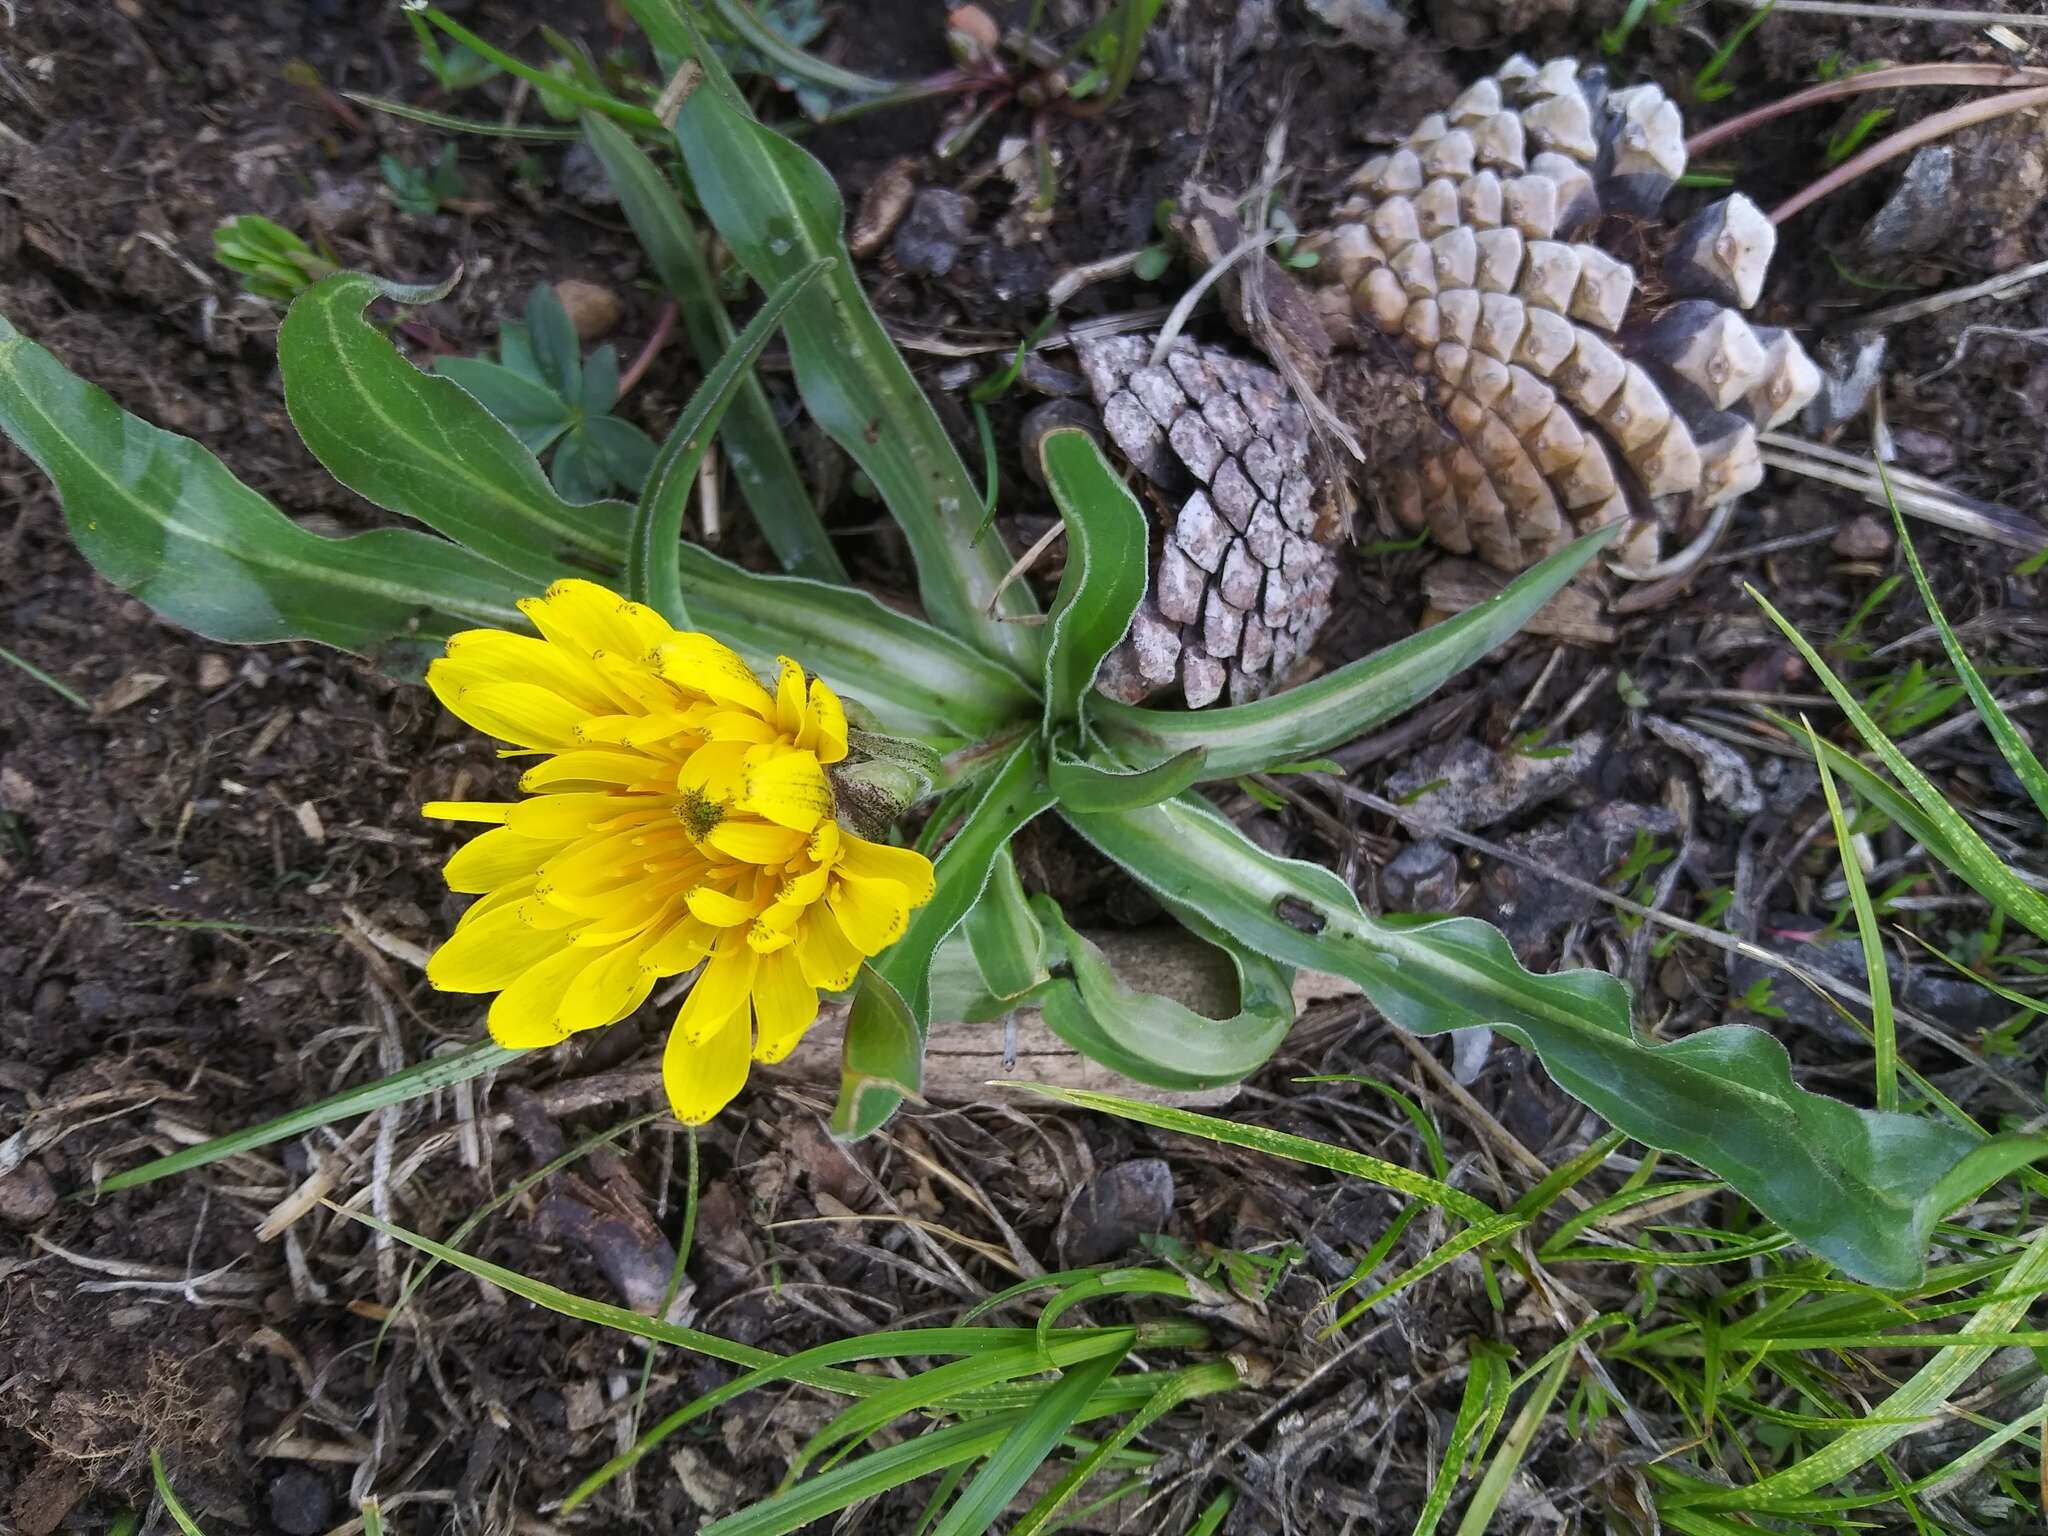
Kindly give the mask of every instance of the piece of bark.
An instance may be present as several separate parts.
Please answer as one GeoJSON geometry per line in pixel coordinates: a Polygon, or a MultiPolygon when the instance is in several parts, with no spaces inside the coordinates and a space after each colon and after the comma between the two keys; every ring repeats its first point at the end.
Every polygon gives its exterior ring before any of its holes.
{"type": "MultiPolygon", "coordinates": [[[[1525,633],[1548,635],[1580,644],[1603,646],[1614,644],[1619,633],[1602,618],[1600,599],[1576,585],[1560,591],[1522,627],[1525,633]]],[[[1460,613],[1498,594],[1511,579],[1472,560],[1446,559],[1435,562],[1423,575],[1424,592],[1437,619],[1460,613]]]]}

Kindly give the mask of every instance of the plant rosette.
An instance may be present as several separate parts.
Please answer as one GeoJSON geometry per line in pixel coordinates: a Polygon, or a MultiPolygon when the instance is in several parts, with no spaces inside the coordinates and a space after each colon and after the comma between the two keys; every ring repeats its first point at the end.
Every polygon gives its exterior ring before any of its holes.
{"type": "MultiPolygon", "coordinates": [[[[978,538],[982,494],[862,293],[841,237],[845,211],[830,176],[805,150],[757,121],[686,11],[663,0],[630,0],[658,53],[702,68],[668,130],[628,112],[617,121],[679,157],[705,216],[763,297],[661,443],[635,503],[566,500],[514,432],[454,379],[419,371],[363,313],[376,298],[418,304],[440,296],[344,271],[297,298],[279,333],[280,369],[292,421],[325,468],[368,501],[420,524],[327,539],[297,526],[196,443],[139,421],[0,319],[0,425],[57,483],[72,536],[100,571],[171,620],[219,641],[319,640],[412,676],[447,645],[428,678],[457,714],[528,754],[527,799],[471,813],[497,824],[451,860],[451,879],[481,896],[435,961],[440,983],[489,992],[500,1041],[350,1095],[380,1103],[501,1064],[510,1051],[622,1017],[661,976],[699,967],[669,1047],[677,1112],[702,1119],[807,1024],[820,990],[851,981],[835,1130],[860,1136],[917,1095],[937,973],[963,1018],[990,1018],[1029,1002],[1076,1048],[1137,1080],[1180,1087],[1237,1080],[1258,1068],[1286,1037],[1296,967],[1346,976],[1395,1024],[1424,1035],[1487,1024],[1535,1052],[1556,1082],[1632,1139],[1694,1160],[1848,1275],[1887,1286],[1914,1284],[1941,1216],[2044,1149],[2044,1141],[1850,1105],[1798,1087],[1784,1046],[1757,1028],[1722,1024],[1670,1042],[1638,1034],[1624,983],[1600,972],[1531,975],[1485,923],[1372,918],[1329,869],[1268,853],[1201,797],[1199,785],[1301,763],[1399,714],[1507,640],[1613,537],[1606,527],[1545,558],[1484,604],[1304,685],[1250,702],[1190,713],[1109,701],[1093,685],[1146,593],[1150,554],[1145,514],[1086,431],[1048,431],[1037,457],[1068,542],[1058,591],[1043,616],[998,536],[978,538]],[[924,620],[833,581],[749,572],[682,541],[684,509],[729,407],[748,398],[755,358],[780,330],[806,410],[875,484],[911,548],[924,620]],[[1053,812],[1237,966],[1240,1012],[1215,1020],[1128,988],[1044,898],[1026,899],[1008,852],[1020,828],[1053,812]],[[923,787],[939,753],[922,856],[881,843],[877,822],[923,787]],[[918,745],[834,764],[860,710],[879,732],[918,745]]],[[[633,137],[592,114],[584,134],[635,195],[628,210],[643,241],[689,227],[667,181],[633,137]]],[[[319,1107],[222,1142],[246,1148],[326,1111],[319,1107]]],[[[191,1150],[119,1177],[129,1185],[205,1159],[191,1150]]],[[[679,266],[670,291],[696,302],[679,266]]]]}

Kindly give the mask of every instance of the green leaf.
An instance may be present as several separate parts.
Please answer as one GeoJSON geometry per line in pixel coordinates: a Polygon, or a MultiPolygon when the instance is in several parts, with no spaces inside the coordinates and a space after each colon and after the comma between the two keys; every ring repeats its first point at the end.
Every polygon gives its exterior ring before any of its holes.
{"type": "Polygon", "coordinates": [[[1045,937],[1027,901],[1010,851],[1006,846],[995,859],[987,886],[963,923],[964,936],[990,995],[1005,1002],[1021,997],[1048,979],[1045,937]]]}
{"type": "Polygon", "coordinates": [[[524,1054],[484,1041],[450,1055],[433,1058],[369,1084],[351,1088],[258,1125],[192,1146],[104,1179],[95,1188],[96,1194],[107,1194],[153,1182],[352,1117],[427,1096],[499,1068],[524,1054]]]}
{"type": "Polygon", "coordinates": [[[598,418],[607,417],[618,398],[620,374],[616,348],[608,343],[595,349],[584,361],[577,402],[587,417],[598,418]]]}
{"type": "Polygon", "coordinates": [[[1876,458],[1878,472],[1913,579],[1950,660],[1991,737],[2044,819],[2048,821],[2048,771],[2014,726],[1963,649],[1926,576],[1894,494],[1883,459],[1876,458]]]}
{"type": "Polygon", "coordinates": [[[543,385],[499,363],[468,357],[443,357],[435,360],[433,372],[453,380],[478,400],[496,418],[512,430],[529,453],[540,455],[574,423],[563,402],[543,385]]]}
{"type": "MultiPolygon", "coordinates": [[[[733,346],[736,332],[719,297],[698,236],[664,174],[625,132],[600,115],[586,114],[583,123],[585,141],[598,158],[656,274],[674,298],[700,367],[707,371],[733,346]]],[[[724,457],[763,534],[786,570],[843,585],[850,580],[814,507],[773,406],[758,377],[750,374],[740,387],[721,432],[724,457]]]]}
{"type": "Polygon", "coordinates": [[[1207,807],[1183,800],[1129,813],[1067,817],[1087,839],[1167,900],[1283,963],[1325,970],[1354,979],[1389,1020],[1420,1035],[1488,1024],[1535,1051],[1554,1080],[1619,1130],[1650,1147],[1686,1156],[1721,1178],[1787,1232],[1853,1277],[1886,1287],[1916,1284],[1934,1222],[1975,1189],[2048,1152],[2048,1137],[1982,1138],[1950,1124],[1854,1107],[1797,1087],[1784,1046],[1758,1029],[1724,1024],[1663,1045],[1642,1043],[1632,1031],[1626,989],[1612,976],[1584,971],[1538,977],[1523,970],[1498,931],[1469,918],[1398,927],[1368,918],[1345,883],[1324,868],[1267,854],[1207,807]]]}
{"type": "Polygon", "coordinates": [[[806,80],[825,89],[856,96],[881,95],[899,88],[895,83],[852,72],[807,53],[789,43],[775,28],[766,22],[743,0],[709,0],[711,7],[742,41],[790,77],[806,80]]]}
{"type": "Polygon", "coordinates": [[[526,310],[526,326],[542,381],[565,401],[578,401],[581,396],[582,365],[580,343],[566,310],[552,286],[538,283],[530,294],[526,310]]]}
{"type": "Polygon", "coordinates": [[[998,538],[974,539],[980,496],[952,443],[866,299],[842,239],[843,205],[829,172],[798,146],[754,120],[715,52],[704,45],[692,19],[669,0],[630,0],[628,8],[658,47],[679,57],[695,57],[706,77],[681,108],[674,126],[698,199],[728,247],[763,289],[772,289],[819,258],[837,258],[829,279],[801,297],[788,318],[787,331],[798,389],[813,417],[875,484],[912,544],[924,607],[938,627],[1015,666],[1036,671],[1040,647],[1034,627],[1004,622],[1034,611],[1028,588],[1016,582],[996,592],[1011,560],[998,538]]]}
{"type": "Polygon", "coordinates": [[[648,471],[629,539],[626,580],[628,597],[650,604],[678,627],[688,627],[678,568],[684,510],[697,474],[723,416],[761,352],[803,292],[831,266],[830,258],[811,263],[783,280],[693,394],[648,471]]]}
{"type": "Polygon", "coordinates": [[[1241,1081],[1272,1056],[1296,1020],[1291,969],[1227,941],[1216,944],[1229,957],[1238,977],[1239,1011],[1225,1020],[1207,1017],[1170,998],[1125,986],[1099,948],[1067,924],[1056,901],[1042,894],[1031,905],[1070,979],[1044,991],[1035,999],[1049,1028],[1070,1046],[1127,1077],[1157,1087],[1188,1091],[1241,1081]]]}
{"type": "Polygon", "coordinates": [[[830,1516],[858,1502],[948,1467],[969,1463],[996,1450],[1022,1415],[1013,1410],[930,1431],[836,1468],[700,1529],[698,1536],[783,1536],[830,1516]]]}
{"type": "Polygon", "coordinates": [[[1096,674],[1104,658],[1122,641],[1148,585],[1148,531],[1145,513],[1106,461],[1094,437],[1078,428],[1047,432],[1038,448],[1044,479],[1066,525],[1067,554],[1060,585],[1051,610],[1044,668],[1045,730],[1065,722],[1084,724],[1096,674]]]}
{"type": "Polygon", "coordinates": [[[679,575],[684,601],[695,623],[719,637],[770,675],[775,656],[789,654],[844,695],[869,705],[889,729],[931,740],[961,741],[988,737],[1037,707],[1035,696],[1019,676],[961,642],[854,589],[804,578],[751,573],[692,544],[679,549],[679,575]]]}
{"type": "Polygon", "coordinates": [[[607,484],[618,484],[637,491],[647,482],[657,459],[658,448],[654,441],[638,427],[615,416],[605,415],[586,418],[579,431],[607,476],[607,484]]]}
{"type": "Polygon", "coordinates": [[[1825,757],[1820,751],[1818,735],[1808,721],[1805,732],[1814,755],[1857,925],[1872,1007],[1872,1029],[1875,1051],[1874,1071],[1877,1107],[1894,1111],[1898,1106],[1898,1064],[1895,1021],[1888,965],[1881,932],[1844,811],[1825,757]]]}
{"type": "MultiPolygon", "coordinates": [[[[1033,740],[1020,741],[983,784],[961,827],[934,860],[936,889],[932,899],[911,914],[904,934],[873,963],[873,982],[886,982],[907,1012],[920,1056],[931,1017],[931,970],[936,951],[980,899],[998,859],[1018,830],[1053,802],[1041,779],[1033,740]]],[[[883,1124],[916,1085],[892,1036],[901,1021],[887,997],[878,997],[863,1018],[873,1019],[873,1046],[858,1063],[849,1056],[843,1063],[841,1096],[833,1119],[835,1133],[848,1137],[866,1136],[883,1124]],[[875,1061],[883,1062],[886,1072],[870,1073],[875,1061]]],[[[852,1004],[856,1014],[863,1009],[863,995],[881,993],[865,973],[852,1004]]],[[[850,1015],[847,1039],[850,1051],[855,1036],[850,1015]]]]}
{"type": "Polygon", "coordinates": [[[199,445],[130,415],[0,318],[0,428],[50,477],[61,495],[66,522],[81,551],[101,574],[172,622],[219,641],[243,643],[305,638],[382,660],[395,671],[417,673],[437,639],[466,624],[523,625],[516,603],[531,585],[480,556],[414,530],[385,529],[332,540],[302,530],[199,445]]]}
{"type": "Polygon", "coordinates": [[[933,1536],[983,1536],[1071,1428],[1096,1390],[1113,1374],[1125,1355],[1119,1350],[1071,1365],[1018,1422],[990,1455],[936,1529],[933,1536]]]}
{"type": "Polygon", "coordinates": [[[844,1029],[840,1092],[831,1121],[833,1134],[850,1141],[878,1129],[904,1100],[921,1101],[921,1070],[925,1035],[897,987],[866,962],[860,969],[844,1029]]]}
{"type": "Polygon", "coordinates": [[[1947,798],[1901,753],[1803,635],[1753,587],[1746,589],[1777,627],[1786,635],[1873,753],[1877,755],[1926,819],[1938,830],[1950,868],[1997,907],[2039,937],[2048,939],[2048,899],[2024,882],[2000,860],[1953,807],[1947,798]]]}
{"type": "Polygon", "coordinates": [[[1207,752],[1206,747],[1191,747],[1174,757],[1143,770],[1123,771],[1103,767],[1078,757],[1056,746],[1048,758],[1048,782],[1061,805],[1085,813],[1139,808],[1174,798],[1202,778],[1207,752]]]}
{"type": "Polygon", "coordinates": [[[1133,706],[1098,697],[1090,705],[1095,726],[1127,761],[1150,766],[1199,744],[1209,749],[1204,779],[1226,779],[1307,757],[1351,739],[1420,702],[1449,679],[1510,638],[1616,534],[1614,526],[1579,540],[1530,569],[1482,604],[1310,683],[1248,704],[1194,711],[1166,711],[1133,706]]]}
{"type": "Polygon", "coordinates": [[[527,579],[534,591],[566,573],[565,557],[577,553],[608,566],[623,554],[626,508],[616,502],[574,507],[555,492],[519,438],[455,380],[422,372],[400,356],[386,336],[362,318],[365,307],[378,296],[418,303],[434,290],[400,289],[363,273],[343,272],[321,281],[294,303],[278,335],[279,358],[288,412],[309,449],[337,479],[378,506],[409,516],[527,579]]]}

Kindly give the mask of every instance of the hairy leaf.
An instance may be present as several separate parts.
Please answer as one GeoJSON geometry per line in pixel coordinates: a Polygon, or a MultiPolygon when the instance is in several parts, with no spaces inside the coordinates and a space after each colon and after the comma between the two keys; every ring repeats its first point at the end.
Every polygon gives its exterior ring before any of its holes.
{"type": "Polygon", "coordinates": [[[786,324],[799,392],[813,417],[873,481],[912,544],[924,606],[939,627],[1020,668],[1036,669],[1040,644],[1034,627],[1003,622],[1034,610],[1027,587],[1015,582],[995,596],[1011,560],[997,537],[974,541],[981,499],[960,457],[866,299],[841,236],[844,208],[831,175],[803,149],[755,120],[715,52],[703,44],[692,19],[671,0],[630,0],[628,8],[660,49],[697,60],[706,76],[683,104],[673,125],[697,195],[721,237],[758,284],[769,291],[819,258],[836,258],[830,277],[799,299],[786,324]]]}
{"type": "Polygon", "coordinates": [[[1195,711],[1161,711],[1098,698],[1090,706],[1095,726],[1128,761],[1149,766],[1198,745],[1208,747],[1204,779],[1230,778],[1310,756],[1355,737],[1411,707],[1512,636],[1614,536],[1612,526],[1581,539],[1531,568],[1486,602],[1312,682],[1250,703],[1195,711]]]}
{"type": "MultiPolygon", "coordinates": [[[[732,347],[736,332],[718,295],[699,237],[664,174],[630,136],[602,115],[583,116],[584,138],[599,160],[652,267],[673,298],[701,368],[708,370],[732,347]]],[[[724,456],[758,526],[786,570],[826,581],[846,583],[848,576],[821,522],[768,396],[757,375],[746,376],[720,433],[724,456]]]]}
{"type": "Polygon", "coordinates": [[[417,531],[390,528],[331,540],[298,527],[200,445],[130,415],[0,318],[0,428],[55,481],[69,528],[85,556],[101,574],[169,620],[214,640],[242,643],[306,638],[377,659],[398,673],[416,675],[437,640],[470,623],[524,626],[515,604],[531,584],[477,554],[417,531]]]}
{"type": "Polygon", "coordinates": [[[1371,920],[1342,881],[1323,868],[1266,853],[1208,807],[1181,800],[1139,811],[1068,818],[1084,836],[1168,900],[1282,962],[1347,975],[1394,1022],[1419,1034],[1490,1024],[1535,1051],[1554,1080],[1624,1133],[1652,1147],[1684,1155],[1717,1175],[1790,1234],[1855,1278],[1892,1287],[1918,1282],[1929,1236],[1939,1217],[1998,1177],[2048,1152],[2048,1137],[1982,1138],[1949,1123],[1857,1108],[1797,1087],[1783,1045],[1754,1027],[1718,1026],[1666,1044],[1644,1043],[1632,1031],[1626,989],[1613,976],[1583,971],[1536,977],[1522,968],[1497,930],[1469,918],[1406,926],[1371,920]]]}
{"type": "Polygon", "coordinates": [[[1174,757],[1143,770],[1121,771],[1079,758],[1056,746],[1048,757],[1048,783],[1063,806],[1082,812],[1134,809],[1174,798],[1200,780],[1206,759],[1206,747],[1191,747],[1174,757]]]}
{"type": "Polygon", "coordinates": [[[1040,468],[1066,527],[1067,552],[1059,589],[1051,609],[1044,667],[1045,729],[1069,722],[1084,725],[1095,676],[1106,656],[1122,641],[1148,585],[1148,531],[1145,513],[1111,468],[1094,438],[1083,430],[1068,428],[1047,433],[1039,445],[1040,468]]]}
{"type": "Polygon", "coordinates": [[[387,337],[363,318],[364,308],[378,296],[419,303],[436,290],[403,289],[361,273],[341,272],[321,281],[295,301],[278,335],[279,358],[288,412],[309,449],[338,480],[377,505],[413,518],[527,579],[536,592],[571,569],[563,562],[573,555],[609,568],[622,557],[628,511],[622,503],[570,504],[553,488],[518,435],[454,380],[422,372],[400,356],[387,337]]]}
{"type": "Polygon", "coordinates": [[[1045,937],[1028,904],[1009,848],[1004,848],[993,863],[988,884],[963,923],[964,936],[989,993],[998,1000],[1018,999],[1047,980],[1045,937]]]}

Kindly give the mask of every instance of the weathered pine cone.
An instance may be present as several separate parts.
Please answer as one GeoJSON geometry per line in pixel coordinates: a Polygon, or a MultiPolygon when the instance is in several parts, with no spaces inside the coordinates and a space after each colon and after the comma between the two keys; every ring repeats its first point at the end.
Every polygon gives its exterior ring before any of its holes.
{"type": "Polygon", "coordinates": [[[1539,66],[1519,55],[1418,125],[1401,147],[1362,166],[1324,248],[1326,262],[1376,327],[1410,346],[1418,372],[1434,377],[1448,434],[1392,474],[1390,506],[1402,524],[1505,571],[1519,570],[1594,527],[1625,520],[1633,525],[1616,548],[1623,566],[1643,570],[1658,561],[1664,531],[1691,532],[1709,508],[1743,495],[1762,479],[1757,430],[1787,421],[1818,390],[1819,372],[1789,331],[1749,325],[1736,311],[1756,303],[1774,247],[1774,228],[1740,193],[1713,203],[1672,233],[1661,269],[1650,282],[1592,240],[1603,214],[1654,215],[1686,165],[1679,109],[1653,85],[1608,91],[1603,73],[1561,58],[1539,66]]]}
{"type": "Polygon", "coordinates": [[[1206,706],[1228,689],[1232,703],[1255,698],[1278,680],[1306,650],[1328,615],[1336,568],[1330,528],[1311,483],[1309,421],[1276,372],[1223,351],[1178,338],[1158,367],[1150,364],[1156,337],[1130,335],[1080,343],[1076,353],[1110,439],[1150,483],[1163,515],[1154,580],[1123,643],[1106,659],[1096,685],[1110,696],[1134,703],[1179,683],[1190,707],[1206,706]]]}

